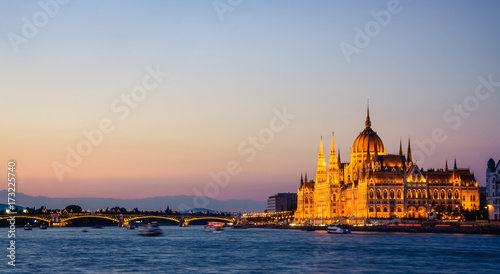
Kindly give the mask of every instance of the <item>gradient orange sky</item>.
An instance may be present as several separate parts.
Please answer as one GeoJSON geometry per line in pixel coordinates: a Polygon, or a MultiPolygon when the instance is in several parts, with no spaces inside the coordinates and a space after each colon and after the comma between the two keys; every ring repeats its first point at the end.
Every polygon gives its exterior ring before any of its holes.
{"type": "MultiPolygon", "coordinates": [[[[296,192],[302,172],[308,171],[309,178],[314,179],[320,136],[325,140],[325,155],[329,150],[332,130],[343,161],[348,161],[350,146],[364,126],[366,99],[370,99],[372,128],[378,132],[388,153],[398,153],[400,138],[406,151],[407,138],[411,137],[414,150],[439,127],[448,138],[419,164],[422,168],[443,168],[446,158],[451,166],[455,157],[459,167],[472,168],[480,185],[484,185],[486,163],[489,158],[500,159],[500,130],[498,126],[500,91],[498,86],[465,117],[456,112],[444,116],[454,105],[467,103],[484,77],[500,83],[500,55],[498,3],[485,1],[479,3],[446,1],[401,2],[403,10],[364,48],[348,63],[339,46],[343,42],[353,44],[356,26],[362,27],[374,20],[370,12],[385,9],[388,1],[373,1],[362,3],[319,1],[313,5],[306,1],[245,2],[220,19],[210,2],[117,2],[73,1],[67,4],[16,53],[9,41],[9,33],[22,34],[23,17],[30,18],[41,9],[36,2],[5,2],[0,3],[0,31],[5,43],[0,44],[0,154],[5,167],[1,172],[6,179],[7,162],[13,158],[17,163],[17,191],[34,196],[137,198],[168,195],[194,195],[215,180],[208,173],[223,171],[230,160],[240,163],[241,173],[231,176],[228,186],[220,189],[215,199],[264,199],[277,192],[296,192]],[[53,162],[64,164],[68,146],[74,149],[85,137],[82,131],[96,129],[103,118],[111,119],[115,131],[103,135],[103,141],[60,181],[53,170],[53,162]],[[112,108],[113,102],[132,91],[148,74],[147,67],[158,67],[169,73],[123,121],[112,108]],[[283,108],[297,116],[248,162],[249,155],[238,152],[238,147],[250,137],[258,135],[283,108]]],[[[0,188],[7,189],[6,181],[0,188]]]]}

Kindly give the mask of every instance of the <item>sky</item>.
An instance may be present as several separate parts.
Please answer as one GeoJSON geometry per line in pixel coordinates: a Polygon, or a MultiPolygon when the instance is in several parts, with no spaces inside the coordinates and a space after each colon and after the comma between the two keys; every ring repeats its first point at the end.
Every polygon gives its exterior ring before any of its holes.
{"type": "MultiPolygon", "coordinates": [[[[314,180],[320,137],[325,141],[325,154],[329,155],[331,135],[335,131],[335,144],[344,162],[349,161],[349,151],[356,137],[364,128],[367,101],[369,99],[372,127],[381,138],[388,153],[398,153],[400,139],[405,150],[410,137],[414,156],[421,168],[443,168],[447,159],[451,166],[456,157],[459,168],[470,168],[480,185],[485,185],[486,164],[489,158],[499,161],[500,43],[500,3],[493,1],[117,1],[21,1],[1,0],[0,6],[0,157],[4,164],[3,177],[7,177],[7,162],[15,160],[17,175],[16,190],[32,196],[138,198],[171,195],[203,195],[221,200],[248,199],[263,201],[277,192],[296,192],[303,171],[314,180]]],[[[0,189],[8,189],[5,180],[0,189]]]]}

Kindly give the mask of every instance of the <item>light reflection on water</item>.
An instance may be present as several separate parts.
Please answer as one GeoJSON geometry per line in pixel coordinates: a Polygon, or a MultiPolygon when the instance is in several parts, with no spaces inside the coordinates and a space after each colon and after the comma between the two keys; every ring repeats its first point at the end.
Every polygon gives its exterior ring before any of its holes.
{"type": "MultiPolygon", "coordinates": [[[[136,235],[137,230],[129,230],[125,228],[109,227],[102,229],[92,229],[87,233],[82,233],[80,228],[50,228],[46,231],[35,228],[31,231],[25,231],[18,227],[16,238],[16,267],[8,267],[7,249],[3,251],[0,273],[10,269],[19,272],[40,272],[44,273],[65,272],[200,272],[206,273],[227,272],[361,272],[365,273],[382,272],[458,273],[479,272],[496,272],[498,268],[498,257],[500,253],[500,237],[483,235],[412,234],[400,233],[368,233],[356,232],[346,235],[331,235],[323,231],[309,232],[290,230],[277,230],[255,229],[236,230],[228,229],[222,233],[205,233],[202,226],[193,226],[186,228],[166,226],[162,237],[141,237],[136,235]]],[[[4,247],[8,245],[7,228],[1,228],[0,235],[4,247]]]]}

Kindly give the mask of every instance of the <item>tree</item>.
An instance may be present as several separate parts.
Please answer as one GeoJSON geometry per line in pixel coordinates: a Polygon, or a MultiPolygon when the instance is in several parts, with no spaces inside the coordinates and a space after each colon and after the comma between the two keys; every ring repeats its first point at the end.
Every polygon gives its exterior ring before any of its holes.
{"type": "Polygon", "coordinates": [[[67,212],[73,212],[80,213],[82,212],[82,208],[80,206],[76,205],[68,205],[63,211],[65,210],[67,212]]]}

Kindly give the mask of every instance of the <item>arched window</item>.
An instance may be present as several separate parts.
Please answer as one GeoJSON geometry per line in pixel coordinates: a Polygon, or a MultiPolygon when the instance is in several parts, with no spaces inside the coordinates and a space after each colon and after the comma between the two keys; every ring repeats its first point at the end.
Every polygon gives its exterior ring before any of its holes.
{"type": "Polygon", "coordinates": [[[381,212],[381,209],[378,205],[376,208],[376,212],[381,212]]]}
{"type": "Polygon", "coordinates": [[[402,209],[399,205],[397,208],[397,212],[401,213],[402,211],[402,209]]]}
{"type": "Polygon", "coordinates": [[[475,201],[475,196],[473,195],[471,195],[471,201],[475,201]]]}
{"type": "Polygon", "coordinates": [[[448,199],[451,199],[452,197],[452,191],[450,190],[448,190],[448,199]]]}
{"type": "Polygon", "coordinates": [[[383,208],[384,212],[387,212],[388,210],[388,208],[386,206],[383,208]]]}
{"type": "Polygon", "coordinates": [[[395,195],[394,192],[395,191],[391,189],[390,194],[390,198],[393,199],[394,199],[395,195]]]}
{"type": "Polygon", "coordinates": [[[422,198],[421,191],[420,189],[419,189],[416,194],[416,198],[422,198]]]}
{"type": "Polygon", "coordinates": [[[446,195],[445,197],[445,191],[443,188],[441,191],[441,199],[445,199],[446,195]]]}
{"type": "Polygon", "coordinates": [[[413,190],[412,193],[412,197],[414,198],[418,198],[416,192],[416,190],[413,190]]]}
{"type": "Polygon", "coordinates": [[[398,189],[397,192],[397,198],[400,199],[401,199],[402,194],[401,196],[401,190],[398,189]]]}
{"type": "Polygon", "coordinates": [[[438,191],[436,190],[434,190],[434,199],[438,199],[439,198],[438,195],[438,191]]]}
{"type": "Polygon", "coordinates": [[[372,208],[371,206],[369,209],[370,212],[373,212],[374,210],[373,206],[372,208]]]}
{"type": "Polygon", "coordinates": [[[305,203],[308,203],[308,197],[305,197],[305,203]]]}
{"type": "Polygon", "coordinates": [[[376,196],[377,194],[377,199],[380,199],[381,197],[381,195],[380,190],[377,190],[376,194],[377,192],[376,196]]]}
{"type": "Polygon", "coordinates": [[[335,201],[337,200],[336,194],[334,193],[332,198],[334,202],[335,201]]]}
{"type": "Polygon", "coordinates": [[[388,193],[386,189],[385,191],[384,189],[383,194],[384,199],[387,199],[388,195],[388,193]]]}
{"type": "Polygon", "coordinates": [[[459,193],[457,189],[455,192],[455,199],[459,199],[459,193]]]}
{"type": "Polygon", "coordinates": [[[370,190],[369,196],[371,200],[372,198],[373,200],[374,195],[373,190],[370,190]]]}

